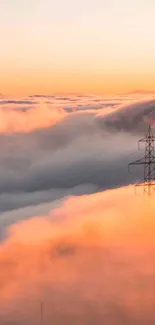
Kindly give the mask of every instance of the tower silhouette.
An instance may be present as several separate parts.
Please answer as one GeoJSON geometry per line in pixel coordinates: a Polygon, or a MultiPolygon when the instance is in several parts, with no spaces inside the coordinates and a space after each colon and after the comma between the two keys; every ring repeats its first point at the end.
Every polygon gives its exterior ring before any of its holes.
{"type": "Polygon", "coordinates": [[[152,130],[151,126],[150,124],[146,135],[146,136],[140,140],[139,141],[139,145],[142,143],[146,144],[145,145],[145,156],[129,164],[129,170],[131,166],[139,165],[143,165],[144,167],[144,176],[142,180],[135,185],[136,187],[141,186],[143,187],[144,193],[150,196],[155,192],[155,148],[154,150],[155,137],[152,130]]]}

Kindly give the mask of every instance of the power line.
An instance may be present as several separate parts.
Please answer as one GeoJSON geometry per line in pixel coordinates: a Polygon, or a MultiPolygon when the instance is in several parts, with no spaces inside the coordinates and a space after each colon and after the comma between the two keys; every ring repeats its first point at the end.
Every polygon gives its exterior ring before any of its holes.
{"type": "Polygon", "coordinates": [[[153,132],[151,127],[149,124],[149,127],[145,137],[140,140],[139,141],[139,147],[141,143],[145,143],[145,156],[129,164],[129,169],[130,167],[130,166],[141,165],[145,166],[144,167],[144,176],[142,180],[135,185],[136,187],[141,186],[143,187],[144,193],[144,194],[148,194],[146,195],[151,196],[155,190],[155,151],[154,149],[155,137],[153,134],[153,132]]]}

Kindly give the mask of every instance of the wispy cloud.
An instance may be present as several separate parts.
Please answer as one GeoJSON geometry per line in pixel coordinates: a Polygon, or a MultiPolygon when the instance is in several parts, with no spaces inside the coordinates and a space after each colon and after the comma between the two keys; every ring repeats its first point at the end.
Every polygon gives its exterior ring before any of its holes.
{"type": "Polygon", "coordinates": [[[13,101],[2,101],[0,108],[0,133],[25,132],[29,132],[37,129],[51,126],[55,124],[64,118],[66,114],[64,110],[59,108],[51,108],[46,104],[42,102],[37,104],[29,101],[17,101],[19,102],[13,101]],[[11,104],[18,105],[26,105],[26,108],[22,107],[21,106],[18,110],[17,107],[7,107],[11,104]],[[30,104],[33,107],[29,107],[30,104]],[[3,107],[4,105],[5,103],[5,107],[3,107]]]}

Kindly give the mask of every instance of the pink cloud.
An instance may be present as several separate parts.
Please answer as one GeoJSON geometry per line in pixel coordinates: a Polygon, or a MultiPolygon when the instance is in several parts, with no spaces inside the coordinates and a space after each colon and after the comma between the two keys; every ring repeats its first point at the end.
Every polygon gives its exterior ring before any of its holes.
{"type": "Polygon", "coordinates": [[[135,319],[139,319],[146,325],[150,315],[154,313],[154,301],[153,287],[155,282],[154,275],[154,252],[155,247],[154,230],[155,223],[154,214],[155,205],[154,200],[142,202],[141,196],[134,196],[132,187],[119,189],[77,198],[71,198],[64,202],[62,206],[52,212],[48,216],[36,217],[13,226],[8,231],[8,237],[0,246],[0,299],[2,319],[7,320],[12,319],[16,324],[20,323],[25,324],[28,319],[30,324],[38,324],[40,302],[43,298],[45,306],[45,314],[46,324],[58,324],[62,322],[72,324],[73,320],[78,324],[89,324],[90,319],[96,319],[99,325],[106,321],[111,325],[115,324],[114,318],[118,324],[123,314],[126,322],[128,317],[133,319],[133,324],[136,324],[135,319]],[[150,312],[147,308],[148,299],[150,303],[150,312]],[[143,303],[143,309],[139,308],[143,303]]]}

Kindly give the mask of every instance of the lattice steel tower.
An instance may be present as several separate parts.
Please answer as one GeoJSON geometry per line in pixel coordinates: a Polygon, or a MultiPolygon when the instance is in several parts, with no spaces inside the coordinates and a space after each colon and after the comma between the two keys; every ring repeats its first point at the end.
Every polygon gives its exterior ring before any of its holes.
{"type": "Polygon", "coordinates": [[[154,150],[155,137],[151,128],[151,126],[150,125],[147,133],[145,137],[139,141],[139,146],[141,142],[142,143],[145,143],[145,156],[140,159],[133,162],[129,164],[129,168],[134,165],[143,165],[144,167],[144,176],[143,180],[136,184],[135,186],[142,186],[144,191],[144,194],[146,194],[149,196],[151,196],[155,190],[155,148],[154,150]]]}

